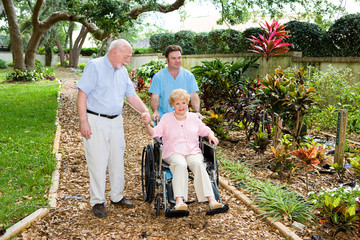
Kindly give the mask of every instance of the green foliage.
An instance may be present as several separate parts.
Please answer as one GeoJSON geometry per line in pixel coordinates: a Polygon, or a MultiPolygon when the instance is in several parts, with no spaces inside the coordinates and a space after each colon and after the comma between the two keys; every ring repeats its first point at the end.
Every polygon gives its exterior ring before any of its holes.
{"type": "Polygon", "coordinates": [[[256,187],[258,192],[256,196],[254,202],[265,212],[259,215],[265,217],[274,217],[274,222],[285,218],[283,216],[287,216],[290,222],[295,221],[300,222],[304,224],[308,223],[312,223],[314,215],[312,213],[313,207],[302,200],[301,194],[287,190],[282,186],[272,184],[271,181],[267,181],[256,187]]]}
{"type": "Polygon", "coordinates": [[[30,71],[28,70],[22,71],[17,69],[13,71],[10,71],[6,76],[6,80],[9,82],[34,82],[46,79],[50,80],[54,80],[56,77],[53,68],[41,68],[43,69],[30,71]]]}
{"type": "Polygon", "coordinates": [[[360,35],[360,13],[356,14],[350,14],[342,17],[336,20],[334,24],[330,27],[328,31],[328,35],[330,39],[336,47],[336,56],[353,57],[360,57],[360,40],[358,36],[360,35]]]}
{"type": "Polygon", "coordinates": [[[151,48],[135,48],[134,50],[134,54],[149,54],[154,52],[155,51],[151,48]]]}
{"type": "Polygon", "coordinates": [[[290,170],[294,168],[294,161],[292,160],[290,151],[289,147],[291,144],[291,142],[285,139],[284,139],[282,143],[283,143],[279,148],[275,148],[271,145],[271,150],[273,154],[270,160],[271,161],[270,168],[271,171],[278,173],[279,176],[284,177],[282,176],[287,176],[289,179],[291,174],[290,170]]]}
{"type": "Polygon", "coordinates": [[[160,34],[155,34],[150,37],[150,46],[155,52],[164,53],[167,46],[175,44],[175,34],[173,33],[158,33],[160,34]]]}
{"type": "MultiPolygon", "coordinates": [[[[81,53],[82,56],[93,56],[91,55],[95,54],[97,55],[100,50],[100,47],[91,47],[89,48],[82,48],[80,53],[81,53]]],[[[104,47],[101,54],[102,56],[105,55],[105,49],[104,47]]]]}
{"type": "Polygon", "coordinates": [[[86,63],[80,63],[79,65],[78,63],[78,68],[82,70],[80,71],[83,71],[86,65],[86,63]]]}
{"type": "Polygon", "coordinates": [[[182,47],[183,53],[184,55],[188,55],[195,54],[196,52],[194,44],[194,41],[196,33],[188,30],[185,30],[175,33],[174,37],[174,41],[176,45],[178,45],[182,47]]]}
{"type": "Polygon", "coordinates": [[[309,201],[314,201],[316,209],[320,212],[320,223],[324,225],[328,232],[332,232],[334,237],[338,231],[350,229],[354,228],[357,220],[359,219],[359,215],[356,211],[357,204],[354,199],[359,196],[360,192],[358,186],[353,189],[345,189],[341,187],[340,188],[328,190],[322,190],[319,194],[313,193],[309,193],[309,201]]]}
{"type": "Polygon", "coordinates": [[[227,53],[236,53],[240,51],[240,43],[242,36],[240,32],[232,29],[222,29],[218,30],[213,30],[208,33],[208,40],[209,38],[208,47],[208,53],[218,53],[222,54],[227,53]]]}
{"type": "MultiPolygon", "coordinates": [[[[360,99],[359,95],[360,91],[360,83],[356,83],[354,76],[349,68],[345,69],[338,69],[330,66],[326,72],[318,71],[314,71],[309,79],[305,83],[307,87],[312,87],[316,89],[316,92],[319,99],[319,104],[313,115],[308,119],[313,126],[319,126],[324,130],[335,130],[337,126],[337,109],[348,109],[348,124],[347,122],[348,131],[355,132],[360,132],[360,111],[358,107],[360,103],[360,99]]],[[[309,68],[311,72],[313,68],[309,68]]]]}
{"type": "Polygon", "coordinates": [[[358,157],[350,158],[350,164],[352,165],[354,174],[355,177],[360,178],[360,156],[358,157]]]}
{"type": "Polygon", "coordinates": [[[194,44],[196,51],[197,54],[204,54],[208,53],[208,44],[207,44],[209,41],[208,33],[204,32],[200,33],[198,33],[194,38],[194,44]]]}
{"type": "Polygon", "coordinates": [[[146,86],[150,86],[151,80],[154,75],[162,69],[166,67],[166,62],[159,60],[151,60],[151,61],[142,65],[141,67],[137,68],[133,74],[132,78],[135,83],[136,83],[136,87],[139,92],[143,91],[146,86]]]}
{"type": "Polygon", "coordinates": [[[248,52],[248,51],[253,49],[249,43],[248,39],[252,37],[250,36],[255,36],[264,35],[265,33],[265,32],[262,28],[258,27],[252,27],[244,30],[241,34],[242,36],[239,43],[239,47],[241,52],[248,52]]]}
{"type": "Polygon", "coordinates": [[[227,140],[230,136],[228,131],[223,127],[224,121],[223,115],[220,113],[214,113],[214,111],[205,112],[207,111],[201,113],[203,113],[205,117],[206,118],[202,120],[207,126],[211,128],[211,129],[216,135],[220,140],[227,140]]]}
{"type": "Polygon", "coordinates": [[[48,200],[44,197],[48,194],[51,183],[51,178],[57,162],[52,151],[56,128],[55,121],[58,104],[57,100],[59,87],[56,81],[45,81],[43,82],[20,84],[1,84],[0,91],[0,103],[2,111],[0,111],[0,176],[0,190],[1,194],[0,201],[0,226],[6,228],[11,226],[42,207],[48,207],[48,200]]]}
{"type": "Polygon", "coordinates": [[[262,154],[266,151],[267,147],[270,143],[269,137],[267,133],[262,131],[258,131],[255,135],[254,140],[253,142],[249,143],[249,146],[258,154],[262,154]]]}
{"type": "Polygon", "coordinates": [[[326,31],[321,28],[316,24],[312,23],[297,21],[291,21],[286,24],[286,30],[288,30],[290,36],[287,41],[294,46],[290,47],[292,51],[301,51],[304,57],[320,57],[318,56],[324,57],[329,55],[329,51],[332,49],[331,45],[324,45],[323,40],[326,35],[326,31]]]}
{"type": "Polygon", "coordinates": [[[7,63],[5,63],[7,62],[1,59],[0,60],[0,69],[7,69],[8,67],[7,63]]]}
{"type": "Polygon", "coordinates": [[[280,68],[277,68],[273,76],[267,74],[265,80],[260,81],[264,86],[257,91],[257,95],[256,97],[270,113],[273,120],[275,115],[279,115],[285,126],[293,127],[291,133],[295,140],[299,143],[301,136],[305,135],[307,131],[304,131],[304,121],[305,115],[312,111],[316,105],[317,101],[314,87],[305,88],[304,82],[306,81],[303,69],[296,70],[290,69],[285,71],[280,68]]]}

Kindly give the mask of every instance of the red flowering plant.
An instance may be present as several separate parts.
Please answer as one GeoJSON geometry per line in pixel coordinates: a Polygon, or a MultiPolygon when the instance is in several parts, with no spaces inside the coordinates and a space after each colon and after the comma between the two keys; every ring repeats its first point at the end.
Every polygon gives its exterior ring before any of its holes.
{"type": "Polygon", "coordinates": [[[259,39],[252,35],[248,40],[255,44],[250,44],[254,49],[250,51],[260,54],[264,56],[267,62],[268,62],[271,57],[276,55],[280,55],[289,51],[289,47],[293,44],[282,42],[285,38],[289,37],[288,33],[285,29],[286,25],[282,25],[277,21],[273,20],[273,21],[270,25],[266,20],[264,24],[260,23],[260,27],[265,31],[264,35],[259,34],[259,39]]]}

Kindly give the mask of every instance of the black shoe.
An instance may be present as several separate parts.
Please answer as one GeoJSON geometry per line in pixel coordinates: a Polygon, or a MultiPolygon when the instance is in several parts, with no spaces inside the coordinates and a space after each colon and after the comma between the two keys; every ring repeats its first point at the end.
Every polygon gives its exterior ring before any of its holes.
{"type": "Polygon", "coordinates": [[[110,201],[112,202],[110,203],[121,206],[128,208],[133,208],[134,206],[132,202],[128,200],[124,197],[123,196],[122,200],[121,200],[117,202],[110,201]]]}
{"type": "Polygon", "coordinates": [[[94,215],[99,218],[105,217],[109,216],[106,213],[105,208],[103,203],[101,204],[95,204],[92,208],[94,215]]]}

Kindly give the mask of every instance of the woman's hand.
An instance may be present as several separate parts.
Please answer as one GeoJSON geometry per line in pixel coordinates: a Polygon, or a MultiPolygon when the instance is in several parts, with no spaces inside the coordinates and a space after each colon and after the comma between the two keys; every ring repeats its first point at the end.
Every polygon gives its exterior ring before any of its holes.
{"type": "Polygon", "coordinates": [[[208,137],[210,145],[211,144],[218,145],[219,141],[214,135],[215,134],[211,132],[212,133],[209,133],[208,137]]]}

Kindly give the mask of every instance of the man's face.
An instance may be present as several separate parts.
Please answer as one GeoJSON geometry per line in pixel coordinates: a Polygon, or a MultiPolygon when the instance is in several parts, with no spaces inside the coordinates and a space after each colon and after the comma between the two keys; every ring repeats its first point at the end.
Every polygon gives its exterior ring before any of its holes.
{"type": "Polygon", "coordinates": [[[180,69],[182,63],[182,59],[180,51],[172,51],[174,52],[170,52],[167,59],[166,60],[168,64],[168,67],[172,69],[180,69]]]}
{"type": "Polygon", "coordinates": [[[117,64],[115,64],[119,67],[122,67],[129,63],[130,63],[131,58],[132,54],[132,50],[131,47],[124,46],[121,50],[118,50],[116,54],[116,59],[115,57],[117,64]]]}

